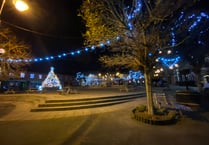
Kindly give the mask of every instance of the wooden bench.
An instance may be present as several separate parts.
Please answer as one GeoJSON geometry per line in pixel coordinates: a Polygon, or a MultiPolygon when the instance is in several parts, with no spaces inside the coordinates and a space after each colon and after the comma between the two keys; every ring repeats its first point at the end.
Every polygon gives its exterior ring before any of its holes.
{"type": "Polygon", "coordinates": [[[57,90],[57,92],[61,95],[70,94],[74,94],[79,92],[75,89],[70,88],[72,87],[65,87],[65,88],[61,90],[57,90]]]}
{"type": "Polygon", "coordinates": [[[136,91],[137,89],[137,87],[133,86],[123,86],[119,89],[121,93],[123,91],[129,92],[132,91],[136,91]]]}
{"type": "Polygon", "coordinates": [[[120,87],[119,91],[120,89],[120,92],[124,91],[128,92],[128,87],[127,86],[124,86],[120,87]]]}
{"type": "Polygon", "coordinates": [[[7,90],[3,93],[8,94],[15,94],[16,92],[12,89],[11,88],[7,90]]]}
{"type": "Polygon", "coordinates": [[[38,89],[34,88],[29,88],[31,89],[26,90],[26,93],[34,93],[39,92],[38,89]]]}
{"type": "Polygon", "coordinates": [[[153,93],[153,103],[159,108],[161,108],[161,106],[164,106],[169,104],[165,93],[153,93]]]}

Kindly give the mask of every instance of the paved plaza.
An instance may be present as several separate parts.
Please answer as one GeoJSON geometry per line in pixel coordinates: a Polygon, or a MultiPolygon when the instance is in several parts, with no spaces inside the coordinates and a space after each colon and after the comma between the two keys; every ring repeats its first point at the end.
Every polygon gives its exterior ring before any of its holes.
{"type": "MultiPolygon", "coordinates": [[[[42,103],[46,100],[51,99],[70,99],[86,98],[122,95],[129,93],[136,93],[134,92],[121,92],[116,89],[96,89],[94,90],[81,90],[78,94],[60,95],[55,93],[47,94],[31,94],[1,95],[0,98],[1,102],[0,124],[0,144],[3,145],[108,145],[140,145],[144,144],[151,145],[164,145],[162,144],[175,145],[177,144],[182,145],[188,144],[193,145],[209,145],[209,112],[205,111],[198,112],[193,111],[186,114],[175,124],[171,125],[159,126],[144,124],[133,119],[132,110],[137,105],[146,103],[146,98],[144,97],[138,98],[132,101],[120,104],[110,106],[95,108],[76,110],[60,111],[38,112],[30,112],[30,109],[36,107],[38,103],[42,103]]],[[[170,100],[175,101],[175,99],[171,96],[170,100]]],[[[144,91],[143,88],[138,91],[144,91]]]]}

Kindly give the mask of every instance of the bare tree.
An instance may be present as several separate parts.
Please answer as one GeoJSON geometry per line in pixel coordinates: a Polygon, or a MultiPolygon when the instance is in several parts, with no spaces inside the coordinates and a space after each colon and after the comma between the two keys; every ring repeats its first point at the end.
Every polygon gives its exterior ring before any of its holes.
{"type": "Polygon", "coordinates": [[[145,78],[145,82],[147,99],[148,114],[153,114],[153,105],[152,96],[151,79],[152,71],[157,59],[159,51],[172,46],[166,45],[170,39],[170,25],[175,15],[181,8],[185,8],[193,3],[195,1],[181,0],[131,0],[127,1],[123,0],[84,0],[80,10],[80,15],[84,21],[86,26],[86,33],[82,35],[85,39],[85,45],[89,46],[90,45],[101,44],[102,41],[112,52],[109,55],[101,57],[100,61],[104,63],[106,66],[111,67],[119,66],[124,68],[139,69],[143,70],[145,78]]]}
{"type": "Polygon", "coordinates": [[[24,71],[26,66],[30,63],[26,60],[29,60],[31,57],[31,53],[30,46],[28,45],[24,42],[19,40],[15,35],[9,28],[5,28],[1,26],[0,29],[0,48],[2,52],[0,55],[0,80],[6,80],[10,78],[19,78],[20,76],[20,72],[24,71]]]}

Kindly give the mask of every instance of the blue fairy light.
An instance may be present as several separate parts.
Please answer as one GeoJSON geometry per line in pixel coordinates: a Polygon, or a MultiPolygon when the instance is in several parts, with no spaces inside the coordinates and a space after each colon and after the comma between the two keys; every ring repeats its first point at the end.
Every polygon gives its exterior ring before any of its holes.
{"type": "Polygon", "coordinates": [[[176,56],[178,57],[170,58],[159,57],[158,60],[160,60],[165,66],[170,68],[171,67],[175,66],[177,63],[178,65],[178,63],[180,60],[180,56],[176,56]]]}
{"type": "Polygon", "coordinates": [[[194,14],[193,14],[187,18],[190,19],[191,19],[195,17],[196,19],[188,29],[189,32],[193,30],[191,29],[193,29],[201,22],[203,18],[208,19],[209,19],[209,15],[205,14],[207,13],[202,12],[197,16],[194,14]]]}
{"type": "Polygon", "coordinates": [[[108,40],[105,42],[109,45],[111,42],[112,41],[108,40]]]}
{"type": "Polygon", "coordinates": [[[120,38],[118,35],[116,38],[117,41],[121,39],[120,38]]]}
{"type": "Polygon", "coordinates": [[[90,50],[86,47],[85,50],[86,51],[90,50]]]}
{"type": "MultiPolygon", "coordinates": [[[[175,34],[175,30],[179,28],[185,23],[187,23],[187,21],[193,21],[187,30],[190,31],[192,31],[195,27],[199,26],[198,25],[202,20],[209,19],[209,15],[207,13],[203,12],[202,12],[198,14],[191,14],[190,16],[186,17],[184,13],[185,12],[181,12],[179,17],[174,25],[170,30],[170,38],[171,36],[170,43],[167,45],[175,47],[176,43],[177,43],[175,34]]],[[[95,46],[94,45],[87,47],[84,48],[80,50],[64,53],[57,55],[48,57],[48,56],[42,58],[24,59],[26,60],[20,59],[13,60],[11,59],[7,60],[10,62],[37,62],[45,60],[51,60],[57,58],[61,59],[62,57],[69,56],[78,55],[84,51],[87,52],[91,52],[88,50],[95,50],[96,46],[100,47],[101,48],[105,47],[105,45],[111,45],[111,42],[115,42],[120,40],[121,39],[120,36],[117,36],[112,39],[107,39],[109,40],[103,41],[106,43],[101,42],[96,45],[95,46]]],[[[133,22],[132,22],[137,16],[140,13],[142,5],[141,4],[141,0],[137,0],[136,4],[133,6],[127,7],[124,10],[126,13],[127,26],[129,27],[129,30],[133,30],[133,22]]],[[[172,63],[177,63],[180,59],[180,57],[176,57],[178,58],[169,59],[163,58],[157,58],[161,61],[166,65],[168,66],[174,64],[172,63]]],[[[200,35],[201,34],[209,30],[209,28],[208,28],[205,30],[200,31],[200,35]]],[[[200,40],[196,42],[199,44],[203,44],[204,43],[200,40]]],[[[152,56],[152,52],[147,55],[152,56]]],[[[161,27],[165,30],[164,26],[161,27]]]]}
{"type": "Polygon", "coordinates": [[[100,47],[104,48],[102,47],[104,47],[104,43],[100,43],[100,47]]]}
{"type": "Polygon", "coordinates": [[[92,48],[90,49],[95,50],[95,46],[94,45],[90,47],[92,48]]]}

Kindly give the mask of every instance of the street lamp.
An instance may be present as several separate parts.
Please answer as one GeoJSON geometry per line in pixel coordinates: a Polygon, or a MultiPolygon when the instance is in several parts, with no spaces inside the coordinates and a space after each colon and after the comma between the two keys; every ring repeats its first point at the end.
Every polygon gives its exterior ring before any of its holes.
{"type": "Polygon", "coordinates": [[[0,55],[5,53],[5,49],[1,48],[0,49],[0,55]]]}
{"type": "MultiPolygon", "coordinates": [[[[13,0],[13,4],[14,4],[17,10],[21,11],[25,11],[29,9],[29,7],[26,2],[25,2],[22,0],[13,0]]],[[[6,2],[6,0],[3,0],[0,8],[0,16],[1,16],[4,6],[6,2]]]]}
{"type": "Polygon", "coordinates": [[[13,4],[14,4],[17,10],[21,11],[25,11],[29,9],[29,7],[26,2],[25,2],[21,0],[13,0],[13,4]]]}

